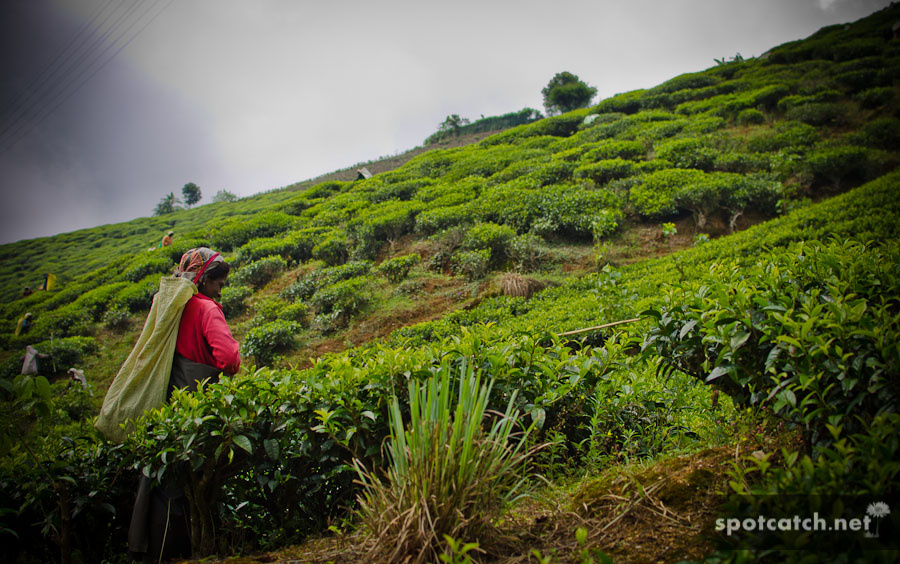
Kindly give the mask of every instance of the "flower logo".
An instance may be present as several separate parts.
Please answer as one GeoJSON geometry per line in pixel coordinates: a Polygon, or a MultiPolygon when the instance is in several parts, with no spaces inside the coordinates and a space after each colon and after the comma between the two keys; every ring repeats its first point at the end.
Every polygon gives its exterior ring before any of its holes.
{"type": "Polygon", "coordinates": [[[890,514],[890,508],[885,502],[875,502],[869,504],[866,510],[866,514],[876,519],[876,531],[874,535],[875,539],[879,537],[880,520],[890,514]]]}

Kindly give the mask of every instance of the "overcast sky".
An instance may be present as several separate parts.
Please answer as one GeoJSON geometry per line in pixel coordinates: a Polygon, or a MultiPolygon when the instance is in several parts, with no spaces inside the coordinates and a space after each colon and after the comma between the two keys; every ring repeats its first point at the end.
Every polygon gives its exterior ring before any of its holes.
{"type": "Polygon", "coordinates": [[[474,120],[530,107],[543,111],[540,91],[557,72],[568,70],[598,89],[598,99],[634,89],[651,87],[676,75],[715,66],[714,58],[758,56],[775,45],[807,36],[826,25],[854,21],[888,5],[888,0],[501,0],[413,1],[211,0],[0,0],[0,190],[0,244],[150,215],[161,197],[192,181],[201,187],[205,204],[222,188],[244,197],[419,146],[450,113],[474,120]]]}

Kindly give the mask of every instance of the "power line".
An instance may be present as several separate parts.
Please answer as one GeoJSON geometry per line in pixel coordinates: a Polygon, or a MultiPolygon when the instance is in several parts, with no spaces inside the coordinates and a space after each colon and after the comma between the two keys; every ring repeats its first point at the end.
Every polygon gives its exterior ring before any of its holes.
{"type": "MultiPolygon", "coordinates": [[[[11,135],[8,135],[5,144],[0,140],[0,154],[9,150],[57,109],[112,60],[137,37],[172,4],[175,0],[168,0],[163,6],[148,18],[144,18],[153,11],[153,7],[149,8],[136,17],[126,29],[107,45],[105,49],[91,61],[80,71],[82,75],[81,80],[72,86],[77,76],[65,86],[53,90],[59,94],[55,102],[49,100],[45,102],[45,109],[43,113],[37,112],[29,121],[19,120],[20,124],[11,135]],[[98,64],[89,74],[85,74],[91,66],[95,64],[115,47],[122,40],[118,48],[98,64]],[[126,39],[122,41],[143,18],[145,22],[126,39]]],[[[116,28],[121,28],[124,24],[124,15],[103,35],[104,40],[112,34],[116,28]]],[[[126,14],[130,15],[135,10],[131,10],[126,14]]]]}

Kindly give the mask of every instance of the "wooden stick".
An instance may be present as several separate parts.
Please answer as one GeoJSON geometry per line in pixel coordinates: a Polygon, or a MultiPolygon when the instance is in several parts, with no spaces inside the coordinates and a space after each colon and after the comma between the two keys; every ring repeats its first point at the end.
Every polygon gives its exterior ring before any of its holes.
{"type": "Polygon", "coordinates": [[[614,326],[627,323],[632,323],[640,320],[642,318],[633,318],[631,319],[623,320],[612,322],[597,326],[581,329],[560,333],[559,336],[568,336],[577,334],[596,330],[614,326]]]}

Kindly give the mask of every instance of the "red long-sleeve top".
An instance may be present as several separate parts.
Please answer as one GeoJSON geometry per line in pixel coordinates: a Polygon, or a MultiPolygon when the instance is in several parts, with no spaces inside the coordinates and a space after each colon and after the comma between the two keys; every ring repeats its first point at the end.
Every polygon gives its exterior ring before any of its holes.
{"type": "Polygon", "coordinates": [[[211,298],[198,293],[188,301],[182,313],[175,351],[189,360],[218,368],[229,374],[238,373],[241,361],[238,342],[234,339],[225,320],[221,305],[211,298]]]}

